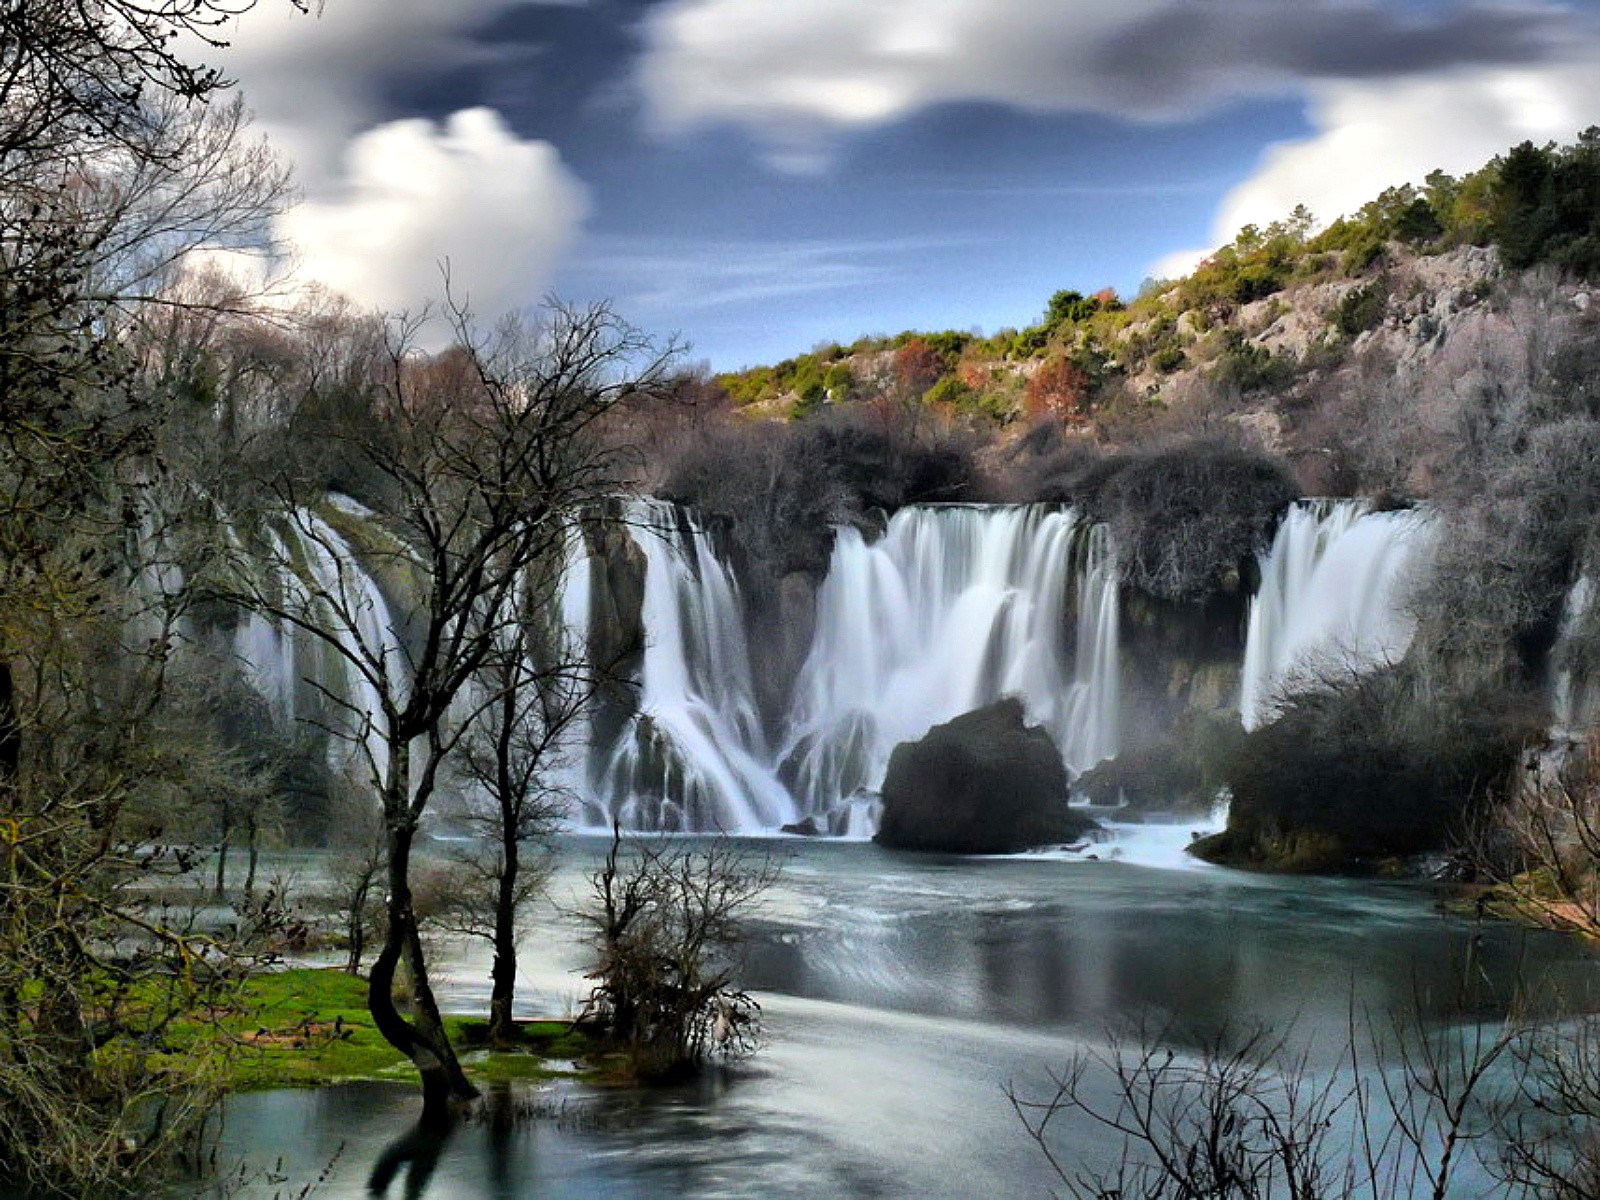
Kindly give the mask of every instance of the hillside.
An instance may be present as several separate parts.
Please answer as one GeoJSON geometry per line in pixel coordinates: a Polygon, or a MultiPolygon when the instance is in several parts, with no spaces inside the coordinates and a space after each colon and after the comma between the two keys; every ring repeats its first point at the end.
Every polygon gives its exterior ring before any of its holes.
{"type": "Polygon", "coordinates": [[[1153,285],[1126,304],[1111,293],[1057,292],[1037,326],[982,336],[944,330],[826,347],[774,366],[685,383],[672,418],[646,435],[643,487],[694,507],[720,529],[742,577],[767,706],[800,667],[836,527],[878,528],[884,515],[918,501],[1058,501],[1110,528],[1122,592],[1124,653],[1134,663],[1160,663],[1123,698],[1148,718],[1144,743],[1123,747],[1111,794],[1138,774],[1184,787],[1221,776],[1235,796],[1229,835],[1213,852],[1231,861],[1312,867],[1449,844],[1487,796],[1508,794],[1521,750],[1552,728],[1550,678],[1600,676],[1600,618],[1573,603],[1600,573],[1600,318],[1588,281],[1600,279],[1600,130],[1567,147],[1520,145],[1463,179],[1432,175],[1424,186],[1395,188],[1322,230],[1303,210],[1266,229],[1247,229],[1185,279],[1153,285]],[[1381,509],[1425,504],[1433,547],[1403,601],[1416,632],[1403,656],[1368,672],[1334,662],[1278,706],[1279,720],[1245,734],[1219,664],[1237,655],[1261,556],[1296,496],[1363,497],[1381,509]]]}
{"type": "Polygon", "coordinates": [[[887,404],[918,409],[1003,444],[1034,422],[1047,421],[1101,446],[1131,444],[1225,422],[1292,463],[1305,493],[1431,495],[1440,464],[1452,456],[1454,391],[1465,378],[1540,369],[1511,361],[1518,343],[1529,353],[1552,339],[1567,347],[1593,337],[1587,280],[1600,275],[1600,131],[1590,130],[1568,147],[1522,144],[1462,179],[1435,172],[1423,186],[1393,187],[1355,213],[1320,229],[1303,208],[1264,230],[1250,226],[1185,279],[1152,283],[1127,303],[1112,293],[1056,292],[1037,325],[983,336],[957,331],[916,332],[822,347],[783,362],[717,377],[733,404],[749,416],[802,419],[831,408],[887,404]]]}

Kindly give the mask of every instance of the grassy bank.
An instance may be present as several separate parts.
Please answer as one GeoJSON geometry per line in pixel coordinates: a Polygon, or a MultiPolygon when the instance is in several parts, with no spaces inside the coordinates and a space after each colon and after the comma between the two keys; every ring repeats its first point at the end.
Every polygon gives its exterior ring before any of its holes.
{"type": "MultiPolygon", "coordinates": [[[[175,1030],[172,1043],[178,1052],[204,1039],[224,1037],[233,1047],[228,1059],[231,1085],[238,1090],[317,1086],[355,1080],[412,1080],[414,1069],[375,1029],[366,1008],[366,982],[337,969],[298,968],[259,974],[246,981],[235,1004],[175,1030]]],[[[445,1017],[446,1030],[470,1077],[479,1083],[601,1077],[608,1063],[604,1045],[564,1021],[520,1022],[515,1046],[490,1047],[486,1020],[456,1015],[445,1017]]]]}

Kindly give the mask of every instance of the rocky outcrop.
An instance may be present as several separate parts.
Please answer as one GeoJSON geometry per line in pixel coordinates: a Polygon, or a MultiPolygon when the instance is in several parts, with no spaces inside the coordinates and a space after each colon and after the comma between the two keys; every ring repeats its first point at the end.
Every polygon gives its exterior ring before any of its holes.
{"type": "Polygon", "coordinates": [[[890,848],[981,854],[1006,853],[1077,840],[1098,828],[1093,820],[1068,808],[1068,778],[1057,747],[1043,728],[1026,726],[1022,704],[1012,697],[932,728],[920,741],[899,744],[892,753],[882,792],[883,812],[876,842],[890,848]]]}
{"type": "Polygon", "coordinates": [[[645,646],[643,614],[646,560],[612,501],[611,507],[584,521],[583,530],[592,565],[587,656],[601,678],[593,707],[594,736],[597,744],[610,744],[638,709],[638,689],[628,682],[637,676],[645,646]]]}

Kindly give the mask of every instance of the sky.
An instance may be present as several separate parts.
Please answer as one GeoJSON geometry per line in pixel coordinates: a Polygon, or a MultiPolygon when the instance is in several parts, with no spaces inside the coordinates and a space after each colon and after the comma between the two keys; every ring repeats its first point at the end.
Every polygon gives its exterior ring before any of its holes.
{"type": "Polygon", "coordinates": [[[308,17],[282,0],[257,0],[217,53],[269,138],[294,165],[299,199],[276,225],[300,279],[314,279],[384,310],[415,310],[442,293],[442,263],[482,320],[556,296],[577,303],[607,299],[626,320],[719,370],[776,361],[830,342],[909,329],[996,329],[1035,322],[1056,289],[1137,291],[1147,278],[1178,275],[1247,222],[1267,224],[1302,202],[1324,222],[1436,167],[1461,174],[1522,140],[1565,142],[1600,119],[1600,11],[1592,0],[326,0],[308,17]]]}

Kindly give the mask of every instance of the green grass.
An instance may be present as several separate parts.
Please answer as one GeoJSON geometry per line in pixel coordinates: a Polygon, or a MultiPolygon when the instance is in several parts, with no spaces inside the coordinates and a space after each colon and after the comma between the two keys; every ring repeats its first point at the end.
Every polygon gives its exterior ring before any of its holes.
{"type": "MultiPolygon", "coordinates": [[[[226,1037],[233,1043],[230,1080],[240,1090],[322,1085],[353,1080],[408,1080],[414,1076],[409,1062],[381,1037],[366,1010],[366,982],[336,969],[293,969],[256,975],[245,983],[237,1007],[214,1014],[210,1021],[196,1019],[174,1033],[178,1050],[207,1038],[226,1037]]],[[[588,1076],[582,1065],[596,1060],[599,1050],[593,1039],[558,1020],[519,1024],[517,1044],[504,1050],[487,1046],[487,1022],[469,1017],[446,1017],[446,1032],[462,1056],[468,1075],[480,1082],[521,1081],[588,1076]]]]}

